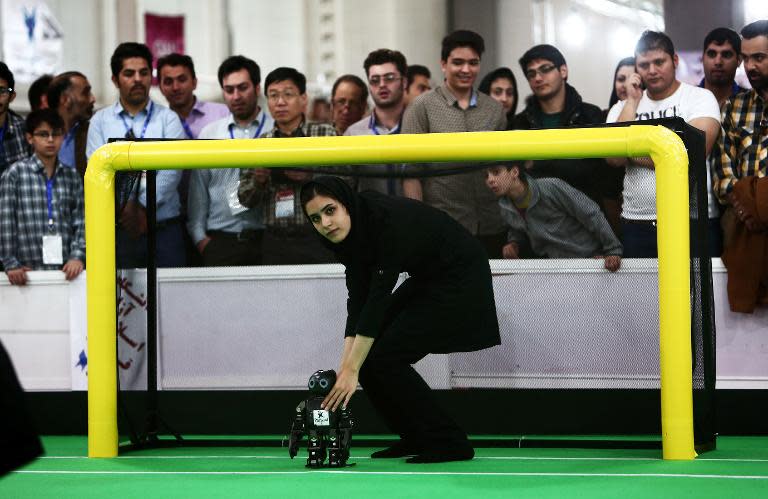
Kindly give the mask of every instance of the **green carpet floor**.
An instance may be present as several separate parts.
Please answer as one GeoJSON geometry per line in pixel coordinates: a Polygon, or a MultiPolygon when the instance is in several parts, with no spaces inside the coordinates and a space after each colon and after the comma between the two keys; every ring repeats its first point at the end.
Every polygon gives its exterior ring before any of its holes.
{"type": "Polygon", "coordinates": [[[703,454],[694,461],[678,462],[660,460],[661,450],[615,449],[587,449],[477,448],[477,458],[469,462],[411,466],[402,460],[372,460],[367,457],[374,448],[353,448],[351,461],[357,465],[341,470],[307,470],[304,466],[306,450],[293,460],[289,459],[285,447],[236,447],[172,448],[124,452],[116,459],[88,459],[86,437],[45,437],[46,456],[0,480],[0,499],[183,498],[263,498],[282,497],[298,499],[332,498],[337,499],[375,498],[554,498],[768,498],[768,437],[719,437],[717,450],[703,454]]]}

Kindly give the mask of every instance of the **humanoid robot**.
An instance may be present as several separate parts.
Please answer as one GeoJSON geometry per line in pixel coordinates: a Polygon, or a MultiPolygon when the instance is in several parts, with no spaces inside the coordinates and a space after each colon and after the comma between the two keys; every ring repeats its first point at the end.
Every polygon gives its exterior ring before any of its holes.
{"type": "Polygon", "coordinates": [[[336,382],[336,374],[334,370],[318,370],[310,378],[308,382],[310,396],[296,407],[295,416],[290,430],[289,453],[292,459],[297,455],[300,443],[305,433],[308,438],[308,457],[306,466],[310,468],[318,468],[323,467],[327,456],[329,467],[346,467],[348,458],[354,422],[349,409],[339,408],[335,412],[327,410],[321,408],[321,404],[336,382]]]}

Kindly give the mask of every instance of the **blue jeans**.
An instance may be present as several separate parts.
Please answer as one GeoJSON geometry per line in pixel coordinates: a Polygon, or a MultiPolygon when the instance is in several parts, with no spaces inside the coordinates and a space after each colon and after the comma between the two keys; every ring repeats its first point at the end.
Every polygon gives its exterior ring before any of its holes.
{"type": "MultiPolygon", "coordinates": [[[[186,263],[186,255],[183,238],[183,229],[180,221],[175,221],[156,230],[156,263],[158,268],[171,267],[183,267],[186,263]]],[[[117,227],[116,234],[116,257],[118,269],[137,268],[147,268],[147,243],[146,234],[136,239],[130,237],[121,227],[117,227]]]]}
{"type": "Polygon", "coordinates": [[[621,228],[623,251],[623,258],[658,258],[657,243],[657,226],[651,224],[632,222],[622,219],[621,224],[621,228]]]}

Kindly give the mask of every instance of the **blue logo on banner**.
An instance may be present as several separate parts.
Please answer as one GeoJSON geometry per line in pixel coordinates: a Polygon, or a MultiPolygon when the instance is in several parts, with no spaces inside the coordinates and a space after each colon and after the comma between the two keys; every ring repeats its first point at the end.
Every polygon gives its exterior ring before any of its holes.
{"type": "Polygon", "coordinates": [[[30,43],[33,39],[34,31],[36,24],[36,7],[32,9],[31,13],[27,11],[26,7],[24,7],[23,12],[25,23],[27,28],[28,36],[30,43]]]}
{"type": "Polygon", "coordinates": [[[81,371],[85,370],[87,366],[87,358],[86,354],[84,350],[81,350],[80,354],[79,355],[79,359],[75,366],[77,367],[81,367],[81,371]]]}

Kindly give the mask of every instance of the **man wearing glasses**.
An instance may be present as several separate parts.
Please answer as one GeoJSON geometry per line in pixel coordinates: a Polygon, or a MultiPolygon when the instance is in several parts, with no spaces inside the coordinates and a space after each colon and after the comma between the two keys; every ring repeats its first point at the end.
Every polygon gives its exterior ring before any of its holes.
{"type": "MultiPolygon", "coordinates": [[[[405,109],[404,95],[408,84],[405,76],[407,69],[406,59],[401,52],[386,49],[379,49],[370,53],[364,62],[364,66],[369,85],[369,90],[375,105],[371,114],[348,127],[344,135],[387,135],[400,133],[403,113],[405,109]]],[[[358,191],[372,190],[391,195],[402,195],[402,182],[394,177],[386,178],[359,177],[356,182],[358,191]]],[[[396,165],[362,165],[355,168],[359,172],[394,173],[396,165]]]]}
{"type": "Polygon", "coordinates": [[[82,181],[79,174],[74,168],[64,167],[57,157],[64,137],[64,122],[56,112],[50,109],[45,109],[31,112],[26,121],[26,139],[33,149],[33,154],[28,158],[20,160],[7,169],[0,184],[0,254],[9,282],[14,285],[26,285],[28,270],[61,270],[70,281],[82,273],[85,258],[84,219],[84,197],[82,181]]]}
{"type": "MultiPolygon", "coordinates": [[[[603,123],[603,113],[597,106],[584,102],[578,92],[568,82],[568,68],[564,57],[558,49],[551,45],[542,44],[532,47],[520,58],[519,62],[533,94],[527,100],[525,109],[511,119],[508,128],[518,130],[545,129],[603,123]]],[[[559,178],[585,194],[602,207],[603,189],[600,184],[607,176],[599,174],[605,170],[603,160],[588,159],[584,160],[550,160],[527,162],[525,171],[534,178],[559,178]]]]}
{"type": "MultiPolygon", "coordinates": [[[[268,169],[241,169],[238,195],[240,203],[247,208],[262,209],[265,228],[262,247],[263,255],[262,262],[266,265],[288,265],[310,263],[330,263],[336,260],[331,252],[323,246],[313,227],[304,215],[299,198],[301,185],[312,177],[310,173],[294,171],[286,168],[268,169]]],[[[265,92],[270,113],[276,126],[261,135],[262,138],[287,138],[335,136],[336,132],[331,125],[324,123],[307,123],[304,112],[307,106],[306,77],[294,68],[280,67],[268,74],[265,80],[265,92]]]]}
{"type": "MultiPolygon", "coordinates": [[[[505,130],[506,118],[501,105],[490,97],[472,88],[478,76],[481,57],[484,51],[484,41],[480,35],[472,31],[460,30],[447,35],[442,41],[441,56],[441,67],[445,78],[443,84],[415,99],[407,108],[403,118],[402,133],[442,133],[505,130]]],[[[489,258],[501,258],[502,247],[506,242],[506,234],[496,199],[485,184],[485,174],[481,169],[466,173],[443,176],[404,179],[403,189],[406,196],[417,199],[446,212],[473,234],[484,246],[489,258]]],[[[431,169],[431,164],[417,166],[414,171],[431,169]]],[[[433,167],[441,168],[444,164],[433,167]]]]}
{"type": "Polygon", "coordinates": [[[13,74],[5,63],[0,62],[0,176],[11,164],[30,155],[29,145],[25,139],[25,126],[24,119],[9,108],[10,104],[17,97],[14,89],[15,81],[13,74]]]}
{"type": "MultiPolygon", "coordinates": [[[[133,42],[124,42],[116,48],[111,58],[112,81],[119,92],[119,101],[97,112],[92,118],[88,132],[86,154],[88,158],[111,138],[140,139],[186,139],[178,114],[149,98],[152,75],[152,54],[146,45],[133,42]]],[[[157,267],[180,267],[185,265],[186,261],[178,186],[182,177],[181,170],[161,170],[156,173],[157,219],[157,267]]],[[[146,197],[144,182],[141,182],[137,195],[132,196],[119,215],[119,224],[116,233],[117,268],[139,268],[146,267],[147,258],[146,245],[147,220],[145,211],[146,197]]]]}
{"type": "Polygon", "coordinates": [[[358,121],[365,115],[367,108],[368,90],[365,83],[358,76],[347,74],[338,78],[333,84],[331,98],[331,113],[333,122],[337,135],[343,135],[350,125],[358,121]]]}

